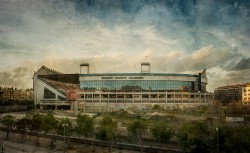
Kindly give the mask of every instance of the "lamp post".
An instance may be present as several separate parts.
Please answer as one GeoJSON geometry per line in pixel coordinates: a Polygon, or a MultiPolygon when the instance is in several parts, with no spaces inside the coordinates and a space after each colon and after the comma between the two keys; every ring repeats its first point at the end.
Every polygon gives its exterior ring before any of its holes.
{"type": "Polygon", "coordinates": [[[217,126],[216,130],[217,134],[217,152],[219,153],[219,128],[217,126]]]}
{"type": "Polygon", "coordinates": [[[65,127],[69,125],[65,123],[64,123],[62,125],[64,129],[64,153],[65,153],[65,127]]]}

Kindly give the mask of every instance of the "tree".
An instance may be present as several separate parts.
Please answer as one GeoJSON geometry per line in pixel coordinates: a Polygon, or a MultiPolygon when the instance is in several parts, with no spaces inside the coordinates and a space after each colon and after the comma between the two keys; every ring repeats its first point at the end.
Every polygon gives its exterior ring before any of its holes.
{"type": "Polygon", "coordinates": [[[167,144],[173,135],[173,132],[174,134],[172,127],[171,129],[165,121],[160,121],[153,125],[152,129],[151,127],[151,132],[153,136],[156,140],[156,141],[161,143],[165,143],[167,144]]]}
{"type": "Polygon", "coordinates": [[[6,129],[6,137],[8,140],[9,136],[9,133],[13,127],[14,127],[16,122],[16,118],[15,117],[10,115],[7,115],[1,118],[1,122],[2,126],[6,129]]]}
{"type": "Polygon", "coordinates": [[[99,127],[98,127],[97,131],[98,131],[96,135],[97,138],[104,141],[109,141],[110,143],[109,152],[112,152],[113,142],[114,144],[114,138],[116,134],[117,130],[117,122],[114,122],[111,118],[110,116],[105,116],[102,120],[99,127]]]}
{"type": "Polygon", "coordinates": [[[86,138],[87,138],[93,135],[94,129],[94,122],[93,118],[92,118],[87,115],[82,115],[78,114],[76,120],[77,125],[76,128],[78,130],[76,130],[79,135],[79,139],[81,135],[84,135],[85,139],[86,142],[86,138]]]}
{"type": "Polygon", "coordinates": [[[182,147],[184,152],[191,153],[201,153],[199,152],[207,153],[205,152],[210,153],[209,148],[211,141],[211,137],[206,124],[202,122],[200,122],[194,121],[196,122],[191,122],[185,123],[182,125],[178,131],[177,137],[178,137],[180,144],[182,147]]]}
{"type": "Polygon", "coordinates": [[[135,120],[128,126],[128,130],[129,134],[135,137],[136,137],[137,141],[138,140],[141,147],[139,148],[141,148],[141,152],[143,152],[143,145],[142,140],[143,136],[147,129],[146,123],[142,120],[139,119],[135,120]]]}
{"type": "Polygon", "coordinates": [[[35,144],[39,144],[40,133],[42,129],[43,116],[38,113],[36,114],[34,114],[32,118],[31,123],[30,129],[31,131],[35,131],[37,135],[37,141],[36,139],[35,144]]]}
{"type": "Polygon", "coordinates": [[[161,109],[160,105],[156,104],[155,104],[152,109],[155,110],[160,110],[161,109]]]}
{"type": "Polygon", "coordinates": [[[76,120],[76,124],[77,124],[75,128],[75,130],[77,133],[79,137],[79,140],[83,134],[83,128],[86,115],[84,115],[78,114],[76,120]]]}
{"type": "Polygon", "coordinates": [[[58,127],[57,133],[60,135],[67,136],[67,141],[68,147],[70,143],[69,142],[69,138],[72,134],[72,125],[71,121],[67,118],[65,119],[63,119],[59,122],[58,127]]]}
{"type": "Polygon", "coordinates": [[[26,132],[31,123],[31,120],[27,118],[23,118],[19,120],[16,122],[16,124],[17,130],[21,131],[19,132],[22,133],[22,143],[25,138],[26,141],[26,132]]]}
{"type": "MultiPolygon", "coordinates": [[[[250,131],[249,127],[243,126],[232,127],[230,126],[224,126],[226,127],[221,127],[219,128],[218,137],[219,139],[217,140],[217,136],[215,131],[214,129],[213,138],[213,146],[216,146],[218,140],[219,145],[219,151],[222,152],[239,153],[237,152],[245,153],[250,152],[250,131]]],[[[215,149],[217,148],[213,148],[215,149]]]]}
{"type": "Polygon", "coordinates": [[[243,105],[242,102],[236,101],[229,103],[226,109],[226,112],[229,114],[245,114],[246,112],[246,105],[243,105]]]}
{"type": "Polygon", "coordinates": [[[44,132],[49,134],[51,142],[50,140],[50,146],[53,147],[53,144],[52,135],[54,135],[56,130],[57,130],[57,126],[58,122],[54,117],[53,115],[49,113],[50,114],[45,115],[43,120],[42,122],[42,126],[41,124],[42,129],[44,132]]]}

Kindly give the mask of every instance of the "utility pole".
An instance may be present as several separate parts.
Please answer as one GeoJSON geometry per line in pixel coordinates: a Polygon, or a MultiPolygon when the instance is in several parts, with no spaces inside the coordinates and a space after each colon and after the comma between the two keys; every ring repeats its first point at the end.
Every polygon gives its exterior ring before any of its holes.
{"type": "Polygon", "coordinates": [[[62,125],[64,128],[64,153],[66,152],[65,141],[65,127],[69,125],[67,124],[62,124],[62,125]]]}
{"type": "Polygon", "coordinates": [[[219,128],[217,126],[216,130],[217,134],[217,153],[219,153],[219,128]]]}

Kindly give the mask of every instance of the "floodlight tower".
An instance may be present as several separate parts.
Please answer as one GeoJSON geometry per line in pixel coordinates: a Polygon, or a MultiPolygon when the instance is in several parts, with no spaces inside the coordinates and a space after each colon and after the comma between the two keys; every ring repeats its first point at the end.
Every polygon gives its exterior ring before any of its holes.
{"type": "Polygon", "coordinates": [[[82,73],[81,69],[82,71],[82,67],[87,67],[86,71],[87,69],[87,74],[89,74],[89,64],[87,63],[83,63],[81,64],[80,65],[80,74],[82,74],[81,71],[82,73]]]}
{"type": "Polygon", "coordinates": [[[148,62],[142,62],[141,65],[141,73],[150,73],[150,63],[148,62]]]}

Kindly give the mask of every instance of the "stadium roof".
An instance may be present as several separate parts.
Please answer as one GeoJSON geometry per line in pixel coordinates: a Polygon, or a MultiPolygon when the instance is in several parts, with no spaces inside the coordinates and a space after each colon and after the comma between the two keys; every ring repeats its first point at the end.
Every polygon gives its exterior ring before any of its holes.
{"type": "Polygon", "coordinates": [[[185,74],[169,73],[97,73],[93,74],[94,73],[90,74],[80,74],[80,76],[181,76],[192,77],[196,77],[199,75],[189,74],[185,74]]]}

